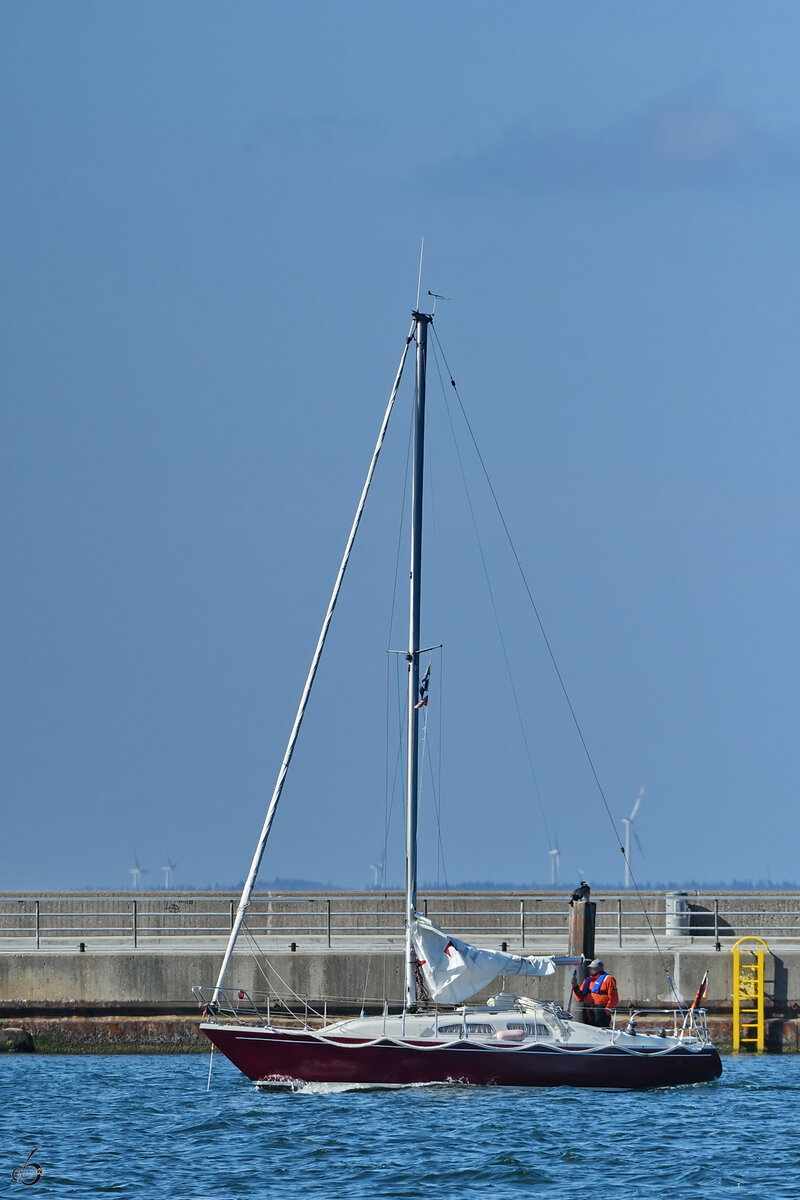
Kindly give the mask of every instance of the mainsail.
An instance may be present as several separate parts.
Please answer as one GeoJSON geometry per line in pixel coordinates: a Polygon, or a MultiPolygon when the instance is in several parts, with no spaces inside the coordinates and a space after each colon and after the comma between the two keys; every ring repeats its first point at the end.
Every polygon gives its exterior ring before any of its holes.
{"type": "Polygon", "coordinates": [[[500,975],[548,976],[554,973],[557,965],[578,963],[582,959],[573,957],[535,956],[525,957],[507,952],[482,949],[448,935],[426,917],[416,914],[412,927],[412,938],[418,962],[431,998],[445,1004],[459,1004],[475,994],[500,975]]]}

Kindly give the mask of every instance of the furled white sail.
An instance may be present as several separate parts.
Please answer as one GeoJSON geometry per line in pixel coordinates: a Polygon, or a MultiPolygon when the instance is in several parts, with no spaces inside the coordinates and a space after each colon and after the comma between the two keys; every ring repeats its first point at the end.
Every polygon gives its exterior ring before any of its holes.
{"type": "Polygon", "coordinates": [[[448,935],[427,918],[417,914],[412,927],[412,937],[419,964],[432,999],[445,1004],[458,1004],[472,996],[500,975],[546,976],[554,973],[557,964],[581,962],[576,958],[522,956],[505,952],[480,949],[448,935]]]}

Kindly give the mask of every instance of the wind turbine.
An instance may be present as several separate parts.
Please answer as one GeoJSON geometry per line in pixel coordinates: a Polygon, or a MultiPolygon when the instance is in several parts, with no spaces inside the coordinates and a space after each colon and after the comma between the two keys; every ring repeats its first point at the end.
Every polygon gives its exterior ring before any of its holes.
{"type": "Polygon", "coordinates": [[[128,873],[132,876],[132,886],[134,890],[138,890],[139,879],[141,875],[147,873],[146,869],[142,869],[139,864],[138,857],[134,854],[135,867],[129,869],[128,873]]]}
{"type": "Polygon", "coordinates": [[[550,859],[550,882],[552,886],[556,886],[559,881],[559,868],[560,852],[556,846],[548,851],[550,859]]]}
{"type": "Polygon", "coordinates": [[[161,867],[161,869],[164,874],[164,890],[169,890],[170,887],[172,874],[177,864],[168,859],[167,860],[167,865],[161,867]]]}
{"type": "MultiPolygon", "coordinates": [[[[630,888],[632,884],[632,879],[630,867],[630,841],[633,823],[641,804],[644,793],[644,788],[641,788],[634,803],[630,816],[621,818],[622,823],[625,828],[625,844],[624,849],[625,865],[624,888],[630,888]]],[[[640,851],[642,851],[642,846],[634,829],[633,836],[640,851]]]]}
{"type": "Polygon", "coordinates": [[[373,888],[377,889],[379,885],[382,871],[383,871],[383,863],[378,864],[370,864],[370,868],[373,873],[373,888]]]}

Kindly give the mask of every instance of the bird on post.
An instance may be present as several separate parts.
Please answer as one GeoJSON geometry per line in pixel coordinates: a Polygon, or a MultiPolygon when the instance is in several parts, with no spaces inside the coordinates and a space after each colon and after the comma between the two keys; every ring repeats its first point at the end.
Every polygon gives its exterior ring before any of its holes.
{"type": "Polygon", "coordinates": [[[573,891],[570,902],[571,907],[575,902],[588,900],[591,891],[590,886],[586,881],[581,881],[581,885],[573,891]]]}

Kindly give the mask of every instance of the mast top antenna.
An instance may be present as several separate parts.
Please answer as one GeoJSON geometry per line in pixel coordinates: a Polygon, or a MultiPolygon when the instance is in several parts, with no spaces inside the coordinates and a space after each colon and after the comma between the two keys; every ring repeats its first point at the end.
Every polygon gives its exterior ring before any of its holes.
{"type": "Polygon", "coordinates": [[[415,311],[419,311],[421,288],[423,266],[424,248],[424,234],[421,238],[418,277],[418,283],[416,297],[415,311]]]}

